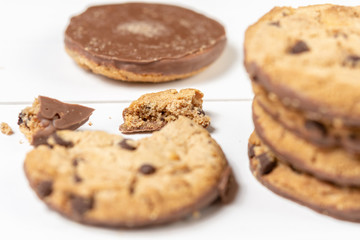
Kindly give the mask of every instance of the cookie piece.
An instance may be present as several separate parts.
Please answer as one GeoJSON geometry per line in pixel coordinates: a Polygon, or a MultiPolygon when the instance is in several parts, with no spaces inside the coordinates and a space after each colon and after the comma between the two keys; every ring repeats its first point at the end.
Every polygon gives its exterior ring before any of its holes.
{"type": "Polygon", "coordinates": [[[175,120],[180,116],[186,116],[205,128],[210,124],[210,117],[206,115],[202,108],[203,98],[203,93],[195,89],[183,89],[179,91],[173,89],[163,91],[154,93],[144,94],[138,99],[132,102],[128,108],[124,109],[123,114],[124,123],[120,127],[120,131],[124,133],[149,132],[159,130],[169,122],[175,120]]]}
{"type": "Polygon", "coordinates": [[[203,70],[218,58],[224,49],[226,40],[224,27],[216,21],[190,10],[172,5],[141,3],[126,3],[121,4],[92,6],[81,14],[72,18],[65,32],[65,47],[68,54],[82,67],[95,73],[119,80],[135,82],[162,82],[185,78],[193,75],[203,70]]]}
{"type": "Polygon", "coordinates": [[[318,114],[310,114],[290,106],[286,106],[276,95],[266,92],[260,85],[253,83],[253,87],[256,97],[257,102],[266,113],[270,115],[280,123],[284,127],[291,131],[300,137],[320,147],[342,147],[351,153],[358,154],[360,153],[360,127],[349,127],[339,123],[338,119],[332,119],[331,121],[319,118],[318,114]]]}
{"type": "Polygon", "coordinates": [[[26,137],[31,144],[36,146],[46,142],[47,137],[57,130],[62,130],[67,129],[74,130],[81,126],[88,120],[94,109],[75,104],[68,104],[49,97],[40,96],[35,99],[31,107],[27,107],[20,112],[18,119],[18,124],[21,131],[26,137]]]}
{"type": "Polygon", "coordinates": [[[297,136],[283,127],[269,115],[258,105],[256,96],[253,105],[253,119],[255,127],[255,131],[264,144],[266,144],[270,149],[280,159],[291,164],[294,168],[311,174],[318,178],[326,181],[330,181],[339,185],[351,185],[360,186],[360,156],[351,154],[341,148],[336,148],[324,149],[316,146],[297,136]]]}
{"type": "Polygon", "coordinates": [[[351,126],[360,126],[360,90],[360,84],[358,80],[360,73],[360,33],[360,6],[349,7],[326,4],[295,8],[285,7],[276,7],[247,29],[245,36],[245,66],[252,79],[263,87],[270,93],[274,93],[280,99],[301,110],[317,114],[326,119],[338,119],[339,123],[351,126]]]}
{"type": "Polygon", "coordinates": [[[207,206],[220,196],[227,202],[237,188],[230,168],[220,147],[206,130],[189,119],[181,116],[177,121],[170,123],[160,131],[156,132],[150,137],[134,141],[119,136],[97,131],[58,131],[48,139],[47,144],[39,146],[27,154],[24,168],[31,186],[37,194],[48,206],[71,219],[87,224],[111,227],[141,227],[171,222],[192,214],[195,211],[207,206]]]}
{"type": "Polygon", "coordinates": [[[249,140],[249,149],[250,167],[253,174],[263,185],[275,193],[296,202],[308,207],[320,213],[325,214],[340,219],[349,221],[360,222],[360,188],[350,187],[340,187],[331,183],[319,180],[311,176],[294,170],[288,165],[277,159],[269,150],[257,137],[253,132],[249,140]],[[271,168],[267,167],[268,171],[265,172],[262,170],[271,164],[271,168]]]}
{"type": "Polygon", "coordinates": [[[3,121],[0,125],[0,130],[2,134],[8,135],[12,135],[14,133],[10,126],[6,123],[4,122],[3,121]]]}

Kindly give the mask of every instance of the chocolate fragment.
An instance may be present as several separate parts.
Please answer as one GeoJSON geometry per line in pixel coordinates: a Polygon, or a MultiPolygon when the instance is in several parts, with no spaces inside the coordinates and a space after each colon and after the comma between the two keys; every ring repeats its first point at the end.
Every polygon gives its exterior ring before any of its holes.
{"type": "Polygon", "coordinates": [[[49,196],[52,193],[53,189],[53,182],[49,180],[50,181],[43,181],[37,184],[36,187],[36,191],[39,197],[42,198],[49,196]]]}
{"type": "Polygon", "coordinates": [[[139,172],[141,172],[143,174],[147,175],[155,173],[156,169],[156,168],[149,164],[144,164],[139,168],[139,172]]]}
{"type": "Polygon", "coordinates": [[[74,144],[72,142],[68,141],[65,140],[60,137],[59,137],[55,132],[52,136],[56,143],[57,144],[61,146],[64,146],[66,148],[70,148],[74,146],[74,144]]]}
{"type": "Polygon", "coordinates": [[[20,112],[18,116],[18,120],[17,124],[20,125],[23,123],[24,123],[23,118],[25,115],[23,112],[20,112]]]}
{"type": "Polygon", "coordinates": [[[71,195],[69,200],[70,200],[71,207],[73,212],[77,215],[81,216],[85,213],[93,208],[93,204],[94,204],[93,198],[88,198],[80,196],[75,195],[71,195]]]}
{"type": "Polygon", "coordinates": [[[78,175],[76,173],[74,176],[74,180],[77,184],[78,183],[82,182],[83,179],[78,175]]]}
{"type": "Polygon", "coordinates": [[[227,167],[223,173],[218,186],[219,194],[220,200],[221,198],[221,202],[226,204],[227,203],[231,202],[235,197],[238,189],[238,185],[236,180],[230,167],[227,167]]]}
{"type": "Polygon", "coordinates": [[[305,122],[305,127],[309,132],[312,136],[313,135],[321,137],[325,137],[327,134],[327,130],[324,124],[321,123],[317,121],[307,119],[305,122]]]}
{"type": "Polygon", "coordinates": [[[45,139],[57,130],[61,130],[65,129],[74,130],[81,126],[88,120],[94,109],[79,105],[73,104],[69,104],[58,101],[58,100],[42,96],[39,96],[38,99],[40,107],[37,117],[41,124],[44,128],[36,132],[33,137],[32,144],[36,146],[43,144],[45,139]]]}
{"type": "Polygon", "coordinates": [[[198,115],[205,115],[205,112],[201,109],[197,109],[198,115]]]}
{"type": "Polygon", "coordinates": [[[304,41],[300,40],[296,42],[294,46],[293,45],[289,51],[289,53],[294,54],[298,54],[309,51],[310,50],[306,43],[304,41]]]}
{"type": "Polygon", "coordinates": [[[278,21],[272,21],[274,22],[269,22],[269,25],[273,26],[280,27],[280,22],[278,21]]]}
{"type": "Polygon", "coordinates": [[[273,169],[277,166],[277,162],[271,157],[266,153],[264,153],[257,156],[257,158],[259,162],[259,172],[261,175],[265,175],[271,173],[273,169]]]}
{"type": "Polygon", "coordinates": [[[249,158],[253,158],[255,156],[255,152],[254,149],[256,146],[252,144],[248,147],[248,154],[249,158]]]}
{"type": "Polygon", "coordinates": [[[344,60],[343,65],[346,66],[353,67],[353,68],[357,66],[359,63],[360,65],[360,56],[356,55],[351,55],[349,56],[344,60]]]}
{"type": "Polygon", "coordinates": [[[132,151],[136,150],[136,147],[132,146],[127,143],[127,139],[123,139],[118,145],[124,149],[126,149],[132,151]]]}

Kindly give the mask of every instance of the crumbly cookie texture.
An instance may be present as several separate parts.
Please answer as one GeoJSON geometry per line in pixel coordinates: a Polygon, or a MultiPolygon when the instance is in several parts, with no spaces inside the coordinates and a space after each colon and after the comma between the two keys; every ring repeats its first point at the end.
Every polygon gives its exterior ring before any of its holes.
{"type": "Polygon", "coordinates": [[[4,122],[3,121],[0,125],[0,130],[2,134],[8,135],[12,135],[14,133],[10,126],[6,123],[4,122]]]}
{"type": "Polygon", "coordinates": [[[31,186],[40,198],[50,207],[73,220],[88,224],[112,227],[140,227],[171,222],[189,215],[210,204],[219,197],[226,201],[236,193],[236,183],[230,168],[220,147],[206,130],[189,119],[181,116],[177,121],[170,123],[160,131],[156,132],[150,137],[134,141],[119,136],[97,131],[58,131],[48,139],[47,143],[37,147],[26,155],[24,168],[31,186]]]}
{"type": "Polygon", "coordinates": [[[255,128],[257,135],[268,148],[282,160],[290,164],[296,169],[310,174],[320,179],[342,185],[360,186],[360,156],[352,154],[341,148],[327,148],[329,149],[320,148],[299,137],[286,129],[262,109],[255,98],[253,105],[253,117],[255,128]]]}
{"type": "Polygon", "coordinates": [[[360,188],[350,187],[340,187],[325,181],[322,181],[312,176],[295,170],[290,166],[279,160],[260,140],[253,132],[249,140],[249,149],[250,167],[253,174],[263,185],[275,193],[313,209],[321,213],[340,219],[350,221],[360,222],[360,188]]]}
{"type": "Polygon", "coordinates": [[[32,145],[39,145],[46,141],[47,137],[57,130],[69,129],[73,130],[76,129],[82,125],[88,120],[94,109],[75,104],[68,104],[49,97],[40,96],[35,99],[31,107],[27,107],[20,112],[18,119],[18,124],[21,131],[32,145]]]}
{"type": "Polygon", "coordinates": [[[186,116],[205,128],[210,124],[210,117],[206,115],[202,108],[203,99],[202,101],[203,93],[196,89],[183,89],[178,92],[178,91],[174,89],[142,95],[140,98],[132,102],[129,107],[123,111],[123,116],[124,122],[120,127],[120,131],[123,133],[148,132],[159,130],[169,122],[173,121],[179,118],[179,116],[186,116]]]}
{"type": "Polygon", "coordinates": [[[302,111],[288,105],[280,100],[275,94],[266,92],[261,86],[255,83],[252,83],[253,89],[256,96],[256,102],[266,113],[270,115],[284,127],[295,134],[320,147],[341,147],[350,153],[359,154],[360,152],[360,127],[351,127],[343,125],[338,119],[323,119],[317,114],[313,114],[302,111]]]}
{"type": "Polygon", "coordinates": [[[245,36],[245,66],[252,79],[266,88],[268,92],[273,92],[281,99],[285,99],[293,105],[303,110],[320,114],[325,118],[338,118],[346,124],[359,126],[360,114],[359,90],[360,86],[359,78],[360,72],[360,13],[360,6],[349,7],[326,4],[295,8],[283,7],[276,7],[247,29],[245,36]]]}

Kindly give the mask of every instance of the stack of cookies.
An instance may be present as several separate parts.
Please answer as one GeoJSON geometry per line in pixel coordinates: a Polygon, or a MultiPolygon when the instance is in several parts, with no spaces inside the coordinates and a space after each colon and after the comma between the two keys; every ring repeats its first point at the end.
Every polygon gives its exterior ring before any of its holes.
{"type": "Polygon", "coordinates": [[[255,129],[249,140],[249,155],[251,169],[254,175],[261,183],[274,192],[320,212],[337,218],[352,221],[360,221],[360,73],[360,7],[346,7],[327,4],[296,8],[282,7],[274,8],[246,31],[245,42],[245,66],[251,78],[255,96],[253,102],[253,118],[255,129]]]}

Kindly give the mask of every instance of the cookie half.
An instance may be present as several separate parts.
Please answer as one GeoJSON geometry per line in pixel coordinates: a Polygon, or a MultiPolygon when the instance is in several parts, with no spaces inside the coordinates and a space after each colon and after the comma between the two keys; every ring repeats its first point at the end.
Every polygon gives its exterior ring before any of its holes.
{"type": "Polygon", "coordinates": [[[65,129],[74,130],[84,124],[88,120],[94,109],[86,107],[81,105],[65,103],[55,99],[43,96],[39,96],[34,101],[31,107],[27,107],[20,112],[18,119],[18,124],[21,131],[26,137],[31,144],[36,146],[46,142],[47,137],[57,130],[63,130],[65,129]]]}
{"type": "Polygon", "coordinates": [[[236,191],[236,183],[229,165],[220,147],[206,130],[189,119],[181,116],[177,121],[170,123],[160,131],[155,133],[150,137],[135,141],[129,140],[117,135],[108,134],[104,132],[78,131],[58,131],[48,139],[46,145],[42,145],[29,152],[25,160],[24,168],[31,186],[40,198],[49,206],[63,215],[76,221],[87,224],[111,227],[141,227],[171,222],[185,217],[207,206],[219,197],[228,202],[236,191]]]}
{"type": "Polygon", "coordinates": [[[184,116],[190,118],[196,123],[206,128],[210,123],[210,117],[206,115],[202,108],[203,99],[202,101],[203,93],[196,89],[183,89],[179,91],[172,89],[163,91],[154,93],[144,94],[138,99],[132,102],[128,108],[124,109],[123,114],[124,123],[120,127],[120,131],[123,133],[150,132],[159,130],[169,122],[174,121],[180,116],[184,116]]]}
{"type": "Polygon", "coordinates": [[[255,127],[255,131],[264,144],[269,147],[272,152],[275,153],[278,158],[290,164],[296,169],[309,173],[317,178],[335,183],[339,185],[347,185],[360,186],[360,155],[353,155],[341,148],[332,148],[326,149],[318,147],[299,137],[285,128],[264,111],[257,102],[257,97],[255,97],[253,104],[253,119],[255,127]]]}
{"type": "Polygon", "coordinates": [[[358,81],[360,73],[360,34],[360,6],[352,7],[324,4],[296,8],[286,7],[276,7],[247,29],[244,43],[246,68],[253,80],[262,86],[269,92],[273,93],[281,99],[304,111],[313,113],[330,120],[337,119],[338,123],[350,126],[360,126],[360,82],[358,81]]]}
{"type": "Polygon", "coordinates": [[[249,149],[250,167],[253,174],[263,185],[275,193],[279,195],[299,203],[312,209],[320,213],[325,214],[340,219],[349,221],[360,222],[360,188],[350,187],[340,187],[331,183],[319,180],[309,175],[294,170],[288,165],[278,160],[274,154],[259,140],[255,134],[252,134],[249,140],[249,149]]]}
{"type": "Polygon", "coordinates": [[[193,11],[180,7],[162,4],[136,3],[125,3],[121,4],[92,6],[81,14],[72,18],[65,32],[65,47],[68,54],[82,67],[95,73],[119,80],[135,82],[162,82],[189,77],[203,70],[218,58],[224,49],[226,40],[224,27],[216,21],[193,11]]]}

